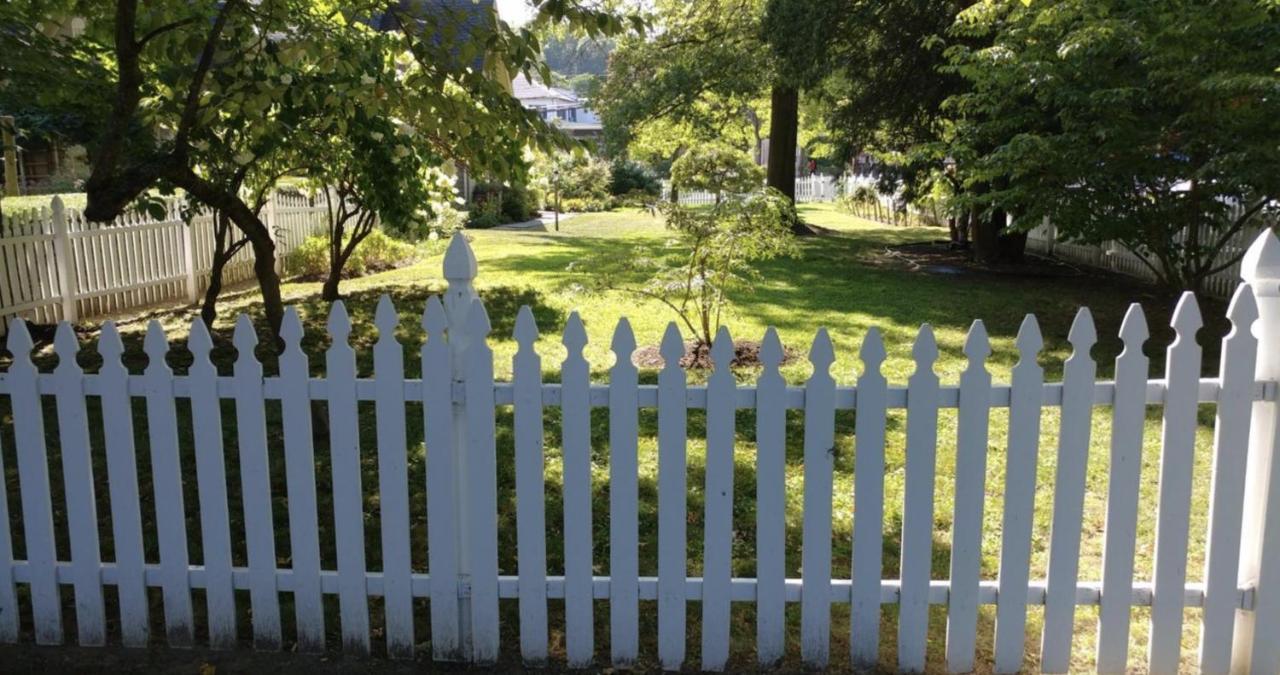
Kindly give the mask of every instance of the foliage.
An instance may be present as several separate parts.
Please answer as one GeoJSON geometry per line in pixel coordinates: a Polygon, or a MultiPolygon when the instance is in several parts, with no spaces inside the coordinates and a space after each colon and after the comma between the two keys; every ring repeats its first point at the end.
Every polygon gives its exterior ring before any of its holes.
{"type": "Polygon", "coordinates": [[[1231,264],[1240,254],[1220,255],[1230,238],[1280,197],[1280,96],[1280,73],[1280,5],[1252,0],[1179,4],[1177,11],[1156,9],[1149,3],[1126,0],[1072,0],[1054,3],[983,3],[962,15],[955,32],[992,45],[981,49],[957,47],[950,51],[950,72],[962,77],[970,88],[948,104],[957,118],[952,151],[966,171],[966,182],[990,184],[988,192],[967,195],[976,206],[1009,210],[1026,228],[1049,216],[1064,236],[1094,243],[1111,239],[1151,260],[1152,271],[1169,286],[1196,289],[1206,276],[1231,264]]]}
{"type": "Polygon", "coordinates": [[[535,159],[531,170],[533,187],[541,199],[544,208],[554,211],[558,195],[561,211],[579,210],[596,211],[612,208],[610,187],[611,183],[611,165],[603,160],[583,152],[578,151],[538,155],[535,159]]]}
{"type": "Polygon", "coordinates": [[[609,194],[616,196],[630,195],[637,193],[653,196],[659,195],[661,191],[661,184],[657,177],[646,167],[636,162],[623,159],[615,159],[610,167],[609,194]]]}
{"type": "Polygon", "coordinates": [[[672,184],[676,189],[701,190],[715,194],[718,202],[726,195],[751,193],[761,187],[764,176],[763,170],[747,154],[723,145],[707,144],[695,147],[673,163],[671,171],[672,184]]]}
{"type": "MultiPolygon", "coordinates": [[[[393,238],[381,229],[375,229],[366,238],[347,262],[342,271],[344,278],[352,278],[400,267],[412,262],[416,254],[416,248],[410,243],[393,238]]],[[[330,274],[329,239],[326,235],[314,235],[306,239],[288,255],[288,271],[306,280],[323,280],[330,274]]]]}
{"type": "Polygon", "coordinates": [[[659,205],[666,227],[676,236],[667,244],[678,252],[674,263],[669,257],[649,257],[638,254],[598,258],[585,267],[594,274],[594,283],[603,288],[616,288],[658,301],[673,311],[694,337],[698,350],[708,350],[721,322],[730,291],[757,275],[752,263],[777,257],[798,255],[799,250],[789,224],[796,219],[792,202],[776,190],[767,189],[748,195],[731,195],[709,209],[691,209],[667,202],[659,205]],[[638,273],[648,277],[641,285],[629,285],[626,280],[638,273]]]}
{"type": "Polygon", "coordinates": [[[524,222],[537,216],[538,206],[533,192],[521,183],[502,183],[487,182],[478,184],[473,188],[472,199],[474,206],[468,220],[468,226],[480,228],[512,223],[524,222]]]}

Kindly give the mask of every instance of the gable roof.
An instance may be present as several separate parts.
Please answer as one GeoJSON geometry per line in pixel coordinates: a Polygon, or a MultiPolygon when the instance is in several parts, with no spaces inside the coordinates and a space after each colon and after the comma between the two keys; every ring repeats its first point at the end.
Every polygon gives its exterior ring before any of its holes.
{"type": "Polygon", "coordinates": [[[520,72],[513,81],[513,94],[516,99],[523,101],[534,99],[548,98],[571,103],[580,104],[585,102],[571,90],[555,87],[551,87],[531,80],[520,72]]]}

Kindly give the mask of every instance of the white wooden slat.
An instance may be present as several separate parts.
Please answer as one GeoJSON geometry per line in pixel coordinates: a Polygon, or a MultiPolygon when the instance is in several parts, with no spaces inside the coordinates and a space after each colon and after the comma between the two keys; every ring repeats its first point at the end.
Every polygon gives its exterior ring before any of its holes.
{"type": "Polygon", "coordinates": [[[785,381],[778,370],[784,353],[775,328],[769,326],[761,343],[760,358],[763,368],[756,385],[756,479],[757,483],[756,562],[758,593],[756,600],[758,663],[765,668],[775,667],[784,656],[786,627],[785,610],[786,545],[785,541],[786,509],[785,501],[786,437],[785,381]]]}
{"type": "Polygon", "coordinates": [[[209,357],[213,344],[203,320],[198,317],[193,320],[187,342],[188,349],[194,357],[189,371],[193,430],[201,523],[203,562],[207,579],[206,598],[210,646],[215,649],[233,649],[237,641],[237,625],[230,542],[230,532],[221,407],[216,388],[217,372],[209,357]]]}
{"type": "Polygon", "coordinates": [[[145,565],[135,448],[132,404],[127,389],[128,373],[121,361],[123,346],[114,322],[106,321],[101,328],[98,347],[103,363],[98,375],[102,392],[101,399],[115,561],[117,572],[117,595],[120,609],[122,642],[125,647],[145,647],[149,641],[149,607],[145,578],[145,565]]]}
{"type": "Polygon", "coordinates": [[[1171,322],[1178,336],[1166,352],[1166,379],[1168,383],[1164,409],[1159,485],[1159,499],[1156,516],[1156,544],[1154,560],[1154,589],[1148,650],[1148,666],[1152,674],[1175,673],[1179,670],[1183,617],[1183,607],[1177,590],[1185,585],[1186,575],[1193,462],[1197,416],[1197,383],[1200,375],[1201,349],[1196,340],[1196,331],[1204,324],[1193,294],[1185,293],[1179,302],[1171,322]]]}
{"type": "Polygon", "coordinates": [[[468,346],[465,355],[466,420],[467,432],[468,474],[465,478],[469,489],[468,521],[470,549],[468,553],[471,575],[471,597],[472,663],[489,666],[497,661],[500,649],[498,606],[497,511],[495,415],[493,403],[493,354],[486,342],[491,326],[482,303],[477,297],[467,313],[468,346]]]}
{"type": "Polygon", "coordinates": [[[808,356],[814,370],[805,387],[804,440],[804,474],[802,551],[801,658],[807,668],[825,668],[829,659],[831,551],[834,453],[834,379],[829,372],[834,359],[834,350],[826,328],[818,329],[808,356]]]}
{"type": "Polygon", "coordinates": [[[80,346],[70,324],[62,321],[56,331],[55,348],[59,361],[53,376],[56,393],[58,436],[62,459],[67,516],[74,576],[76,617],[78,644],[82,646],[102,646],[106,640],[105,611],[102,585],[100,577],[101,562],[93,471],[85,398],[83,390],[83,372],[76,360],[80,346]]]}
{"type": "Polygon", "coordinates": [[[625,317],[618,321],[611,344],[615,357],[609,380],[610,490],[610,630],[611,659],[614,666],[620,668],[633,666],[638,654],[639,587],[638,580],[638,434],[637,393],[638,371],[630,359],[637,345],[629,323],[625,317]]]}
{"type": "Polygon", "coordinates": [[[1064,364],[1064,386],[1054,488],[1053,516],[1047,576],[1047,588],[1041,650],[1041,668],[1043,672],[1066,673],[1070,665],[1075,614],[1075,590],[1078,578],[1079,558],[1092,409],[1092,390],[1096,375],[1096,365],[1089,353],[1096,340],[1096,333],[1091,315],[1087,308],[1080,308],[1067,337],[1074,351],[1064,364]]]}
{"type": "Polygon", "coordinates": [[[193,613],[188,574],[189,564],[181,473],[172,372],[165,360],[168,350],[168,340],[158,321],[154,320],[149,323],[143,346],[149,360],[144,376],[149,441],[161,569],[166,631],[169,646],[186,647],[193,645],[193,613]]]}
{"type": "Polygon", "coordinates": [[[850,638],[851,660],[856,667],[873,668],[877,665],[879,654],[883,529],[885,459],[884,455],[886,415],[887,381],[880,371],[886,354],[879,328],[871,327],[864,338],[859,356],[863,364],[863,371],[857,382],[856,418],[855,423],[854,513],[851,577],[850,638]]]}
{"type": "Polygon", "coordinates": [[[1013,370],[1006,459],[1004,504],[998,586],[1000,590],[996,612],[994,670],[998,673],[1016,673],[1022,669],[1026,636],[1027,603],[1019,597],[1029,582],[1030,552],[1038,458],[1041,400],[1036,394],[1043,386],[1043,371],[1035,358],[1044,344],[1034,315],[1026,315],[1015,342],[1020,357],[1013,370]]]}
{"type": "Polygon", "coordinates": [[[396,340],[395,331],[399,323],[399,316],[389,297],[384,294],[380,299],[374,316],[380,337],[374,347],[374,363],[379,481],[383,575],[386,588],[384,599],[386,619],[385,629],[388,656],[399,659],[408,659],[414,656],[414,632],[413,599],[411,589],[411,566],[407,444],[405,415],[404,372],[404,347],[396,340]]]}
{"type": "Polygon", "coordinates": [[[1175,588],[1181,588],[1187,579],[1187,551],[1193,464],[1196,442],[1197,382],[1201,365],[1201,348],[1196,341],[1196,331],[1204,325],[1193,293],[1184,293],[1175,310],[1172,324],[1178,336],[1165,354],[1165,378],[1170,387],[1165,396],[1164,426],[1161,433],[1160,476],[1160,500],[1156,512],[1156,542],[1155,573],[1156,594],[1151,607],[1151,641],[1148,645],[1147,665],[1153,674],[1178,671],[1183,631],[1183,607],[1176,600],[1175,588]]]}
{"type": "Polygon", "coordinates": [[[954,520],[952,542],[946,640],[947,669],[951,672],[971,672],[974,666],[980,573],[982,533],[989,434],[991,376],[984,365],[991,351],[985,326],[979,319],[971,325],[964,348],[968,364],[960,379],[955,468],[954,520]]]}
{"type": "Polygon", "coordinates": [[[727,327],[720,326],[710,352],[715,369],[708,382],[708,400],[706,418],[706,449],[702,619],[702,645],[701,668],[705,671],[722,671],[728,658],[730,642],[730,587],[733,539],[735,409],[736,383],[731,367],[734,356],[734,346],[727,327]]]}
{"type": "Polygon", "coordinates": [[[584,668],[591,665],[594,651],[592,578],[593,572],[592,547],[592,462],[590,442],[589,365],[582,354],[588,339],[578,312],[572,312],[566,323],[563,339],[567,354],[561,368],[562,392],[563,503],[566,589],[565,605],[567,662],[570,668],[584,668]]]}
{"type": "Polygon", "coordinates": [[[541,359],[533,347],[538,335],[533,315],[528,306],[522,306],[517,317],[514,336],[519,348],[513,359],[515,468],[517,504],[517,548],[521,655],[526,666],[539,667],[546,663],[548,648],[546,585],[546,554],[544,432],[543,420],[541,359]]]}
{"type": "Polygon", "coordinates": [[[685,374],[679,363],[684,354],[684,343],[675,322],[668,324],[660,345],[664,365],[659,374],[658,391],[658,546],[658,647],[660,663],[665,670],[680,670],[685,658],[686,640],[685,616],[686,612],[685,579],[687,575],[686,557],[687,477],[686,436],[687,432],[686,385],[685,374]]]}
{"type": "Polygon", "coordinates": [[[900,577],[901,581],[898,642],[898,669],[905,672],[924,672],[928,621],[928,591],[931,572],[934,492],[938,417],[938,378],[932,368],[939,354],[932,328],[926,323],[920,329],[912,353],[916,368],[909,380],[907,419],[906,460],[900,577]]]}
{"type": "Polygon", "coordinates": [[[360,655],[369,653],[370,643],[363,514],[364,510],[361,482],[361,465],[355,385],[356,369],[354,352],[348,343],[350,323],[343,301],[337,301],[332,304],[327,328],[333,342],[326,353],[326,375],[329,392],[328,407],[333,499],[339,582],[340,626],[344,652],[360,655]]]}
{"type": "Polygon", "coordinates": [[[1241,545],[1241,524],[1252,407],[1250,392],[1257,361],[1258,340],[1251,330],[1259,314],[1251,286],[1240,284],[1227,311],[1233,329],[1222,341],[1220,364],[1221,393],[1216,408],[1215,432],[1208,535],[1204,572],[1205,602],[1202,617],[1199,650],[1199,665],[1202,673],[1226,673],[1230,671],[1236,609],[1230,601],[1236,593],[1241,545]]]}
{"type": "Polygon", "coordinates": [[[295,583],[293,593],[295,612],[298,651],[304,653],[322,653],[325,647],[325,618],[321,589],[315,464],[310,396],[308,392],[309,361],[300,344],[304,334],[296,308],[289,306],[286,310],[281,330],[284,348],[280,358],[280,373],[282,393],[281,409],[283,426],[291,558],[295,583]]]}
{"type": "MultiPolygon", "coordinates": [[[[19,638],[20,624],[18,601],[13,571],[14,565],[11,524],[8,507],[7,480],[0,480],[0,644],[9,644],[17,642],[19,638]]],[[[3,439],[0,437],[0,476],[6,476],[3,457],[3,439]]]]}
{"type": "Polygon", "coordinates": [[[452,357],[445,336],[447,321],[444,308],[438,296],[428,298],[423,318],[423,327],[428,337],[421,349],[428,520],[428,561],[431,584],[430,603],[433,658],[438,661],[461,661],[465,658],[461,636],[458,582],[458,515],[456,509],[456,470],[453,449],[452,357]]]}
{"type": "Polygon", "coordinates": [[[276,561],[270,470],[267,452],[265,410],[263,395],[263,369],[254,352],[258,342],[257,333],[247,314],[240,314],[232,338],[238,354],[234,366],[235,402],[241,483],[244,512],[252,515],[245,518],[245,532],[250,580],[250,596],[254,645],[257,650],[278,650],[281,646],[280,609],[275,577],[276,561]]]}
{"type": "Polygon", "coordinates": [[[1102,593],[1099,612],[1096,662],[1098,673],[1127,673],[1127,664],[1136,537],[1145,411],[1145,391],[1150,363],[1142,348],[1150,333],[1140,304],[1134,303],[1129,307],[1119,332],[1125,348],[1115,361],[1115,394],[1113,408],[1103,566],[1102,593]]]}

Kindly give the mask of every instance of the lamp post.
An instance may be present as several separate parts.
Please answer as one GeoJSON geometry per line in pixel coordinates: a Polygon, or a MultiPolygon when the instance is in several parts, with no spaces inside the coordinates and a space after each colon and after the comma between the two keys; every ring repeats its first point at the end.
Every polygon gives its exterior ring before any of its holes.
{"type": "Polygon", "coordinates": [[[554,225],[556,233],[560,231],[559,225],[560,205],[560,169],[558,165],[553,168],[553,188],[555,196],[554,211],[554,225]]]}

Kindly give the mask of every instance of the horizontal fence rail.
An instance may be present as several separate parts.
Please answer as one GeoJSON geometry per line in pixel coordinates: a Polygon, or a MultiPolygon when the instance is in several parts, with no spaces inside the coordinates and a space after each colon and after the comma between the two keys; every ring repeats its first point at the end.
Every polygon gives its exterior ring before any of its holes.
{"type": "Polygon", "coordinates": [[[464,237],[456,235],[443,261],[448,292],[429,299],[422,317],[421,378],[407,377],[400,314],[385,295],[376,309],[372,377],[358,377],[351,322],[341,301],[331,307],[323,378],[312,375],[299,314],[290,308],[283,325],[277,373],[265,374],[254,326],[242,315],[234,330],[235,368],[220,375],[211,360],[212,338],[197,319],[186,342],[194,362],[179,376],[166,363],[170,341],[154,321],[143,343],[149,363],[139,375],[123,367],[121,337],[108,321],[97,343],[102,368],[86,374],[79,365],[82,347],[65,321],[53,341],[58,367],[39,373],[25,321],[14,320],[7,340],[13,363],[0,377],[0,402],[10,406],[13,448],[0,448],[0,504],[0,641],[63,644],[72,613],[78,645],[146,645],[236,647],[243,627],[257,649],[316,652],[339,646],[349,654],[413,658],[430,625],[429,651],[435,660],[493,664],[505,655],[539,667],[553,657],[549,600],[562,601],[564,658],[571,668],[595,665],[599,629],[608,632],[609,663],[626,668],[651,655],[667,670],[731,668],[736,643],[752,639],[761,665],[777,665],[795,638],[805,667],[824,668],[832,657],[833,605],[848,613],[847,643],[854,666],[880,667],[881,630],[895,629],[899,671],[923,671],[929,651],[930,606],[946,607],[945,664],[949,671],[1019,672],[1027,661],[1029,607],[1041,607],[1039,666],[1045,673],[1071,670],[1076,607],[1098,606],[1097,670],[1179,672],[1186,624],[1200,624],[1196,662],[1201,672],[1280,672],[1280,426],[1280,240],[1267,232],[1252,245],[1227,316],[1234,328],[1223,340],[1219,373],[1205,378],[1196,333],[1203,323],[1194,296],[1185,295],[1175,310],[1163,377],[1153,377],[1143,349],[1150,335],[1139,305],[1123,320],[1114,380],[1097,381],[1093,317],[1083,308],[1072,324],[1062,382],[1046,382],[1037,359],[1044,345],[1035,316],[1028,315],[1015,339],[1019,357],[1009,384],[994,384],[986,367],[991,342],[979,320],[963,345],[968,365],[957,384],[942,384],[933,369],[940,352],[930,326],[922,326],[911,351],[916,368],[904,387],[880,374],[887,350],[876,328],[863,337],[856,386],[838,386],[831,372],[836,353],[825,329],[817,331],[808,357],[814,371],[802,387],[787,386],[779,371],[784,352],[772,328],[761,344],[762,371],[754,385],[740,385],[729,370],[733,338],[722,328],[710,350],[715,367],[705,385],[690,385],[678,362],[686,347],[674,323],[665,332],[656,384],[641,385],[631,358],[637,342],[625,318],[614,331],[609,384],[591,384],[583,320],[574,312],[565,324],[559,383],[544,383],[537,327],[527,306],[515,321],[512,381],[495,382],[488,315],[475,290],[476,261],[464,237]],[[1081,579],[1080,565],[1092,415],[1108,406],[1111,433],[1101,580],[1081,579]],[[904,411],[903,522],[897,577],[884,578],[887,427],[890,410],[904,411]],[[949,572],[942,579],[933,569],[941,410],[955,410],[956,466],[949,572]],[[852,532],[836,530],[835,456],[836,411],[855,411],[852,532]],[[738,410],[755,411],[754,524],[733,519],[738,410]],[[1139,466],[1148,406],[1162,418],[1156,502],[1144,503],[1139,466]],[[1204,569],[1188,569],[1195,480],[1210,482],[1204,569]],[[1033,510],[1048,489],[1051,526],[1045,578],[1032,578],[1033,510]],[[784,482],[787,409],[803,417],[803,487],[784,482]],[[547,523],[549,459],[544,453],[549,419],[558,427],[562,523],[547,523]],[[656,482],[641,493],[638,443],[642,411],[656,421],[656,482]],[[1202,403],[1215,410],[1211,472],[1192,474],[1197,418],[1202,403]],[[1153,574],[1137,578],[1138,509],[1156,512],[1153,574]],[[700,485],[691,485],[690,410],[702,410],[706,457],[700,485]],[[1146,608],[1147,658],[1135,664],[1128,654],[1135,607],[1146,608]],[[786,492],[801,490],[800,549],[788,552],[786,492]],[[755,528],[754,578],[734,561],[736,532],[755,528]],[[731,603],[755,604],[755,636],[735,635],[731,603]],[[979,649],[978,615],[984,605],[997,617],[991,647],[979,649]],[[984,509],[992,490],[1002,493],[998,532],[984,533],[984,509]],[[992,409],[1006,409],[1008,436],[997,450],[989,429],[992,409]],[[690,541],[691,494],[702,492],[702,541],[690,541]],[[1052,407],[1060,420],[1056,444],[1041,441],[1041,414],[1052,407]],[[593,451],[592,412],[608,422],[609,448],[593,451]],[[701,642],[690,656],[688,603],[698,603],[701,642]],[[1005,460],[1003,484],[987,485],[986,462],[998,452],[1005,460]],[[833,567],[832,539],[852,540],[848,566],[833,567]],[[592,496],[604,475],[596,462],[607,463],[608,507],[598,511],[592,496]],[[997,579],[982,578],[980,561],[992,546],[1000,561],[997,579]],[[563,564],[549,569],[548,532],[563,539],[563,564]],[[656,541],[656,574],[641,568],[641,542],[656,541]],[[1037,477],[1039,455],[1056,456],[1050,484],[1037,477]],[[331,558],[322,553],[320,528],[332,515],[331,558]],[[376,494],[378,531],[368,531],[367,494],[376,494]],[[515,551],[516,565],[500,564],[499,539],[515,551]],[[411,447],[410,426],[422,429],[422,457],[411,447]],[[110,511],[99,514],[98,490],[109,492],[110,511]],[[800,561],[800,576],[788,575],[787,554],[800,561]],[[608,561],[594,554],[607,530],[608,561]],[[609,604],[608,621],[597,621],[596,603],[609,604]],[[702,569],[691,575],[690,556],[699,550],[702,569]],[[884,605],[896,608],[896,619],[884,624],[884,605]],[[503,622],[520,640],[503,643],[503,622]],[[514,506],[514,526],[498,516],[514,506]],[[110,530],[111,558],[99,538],[110,530]]]}

